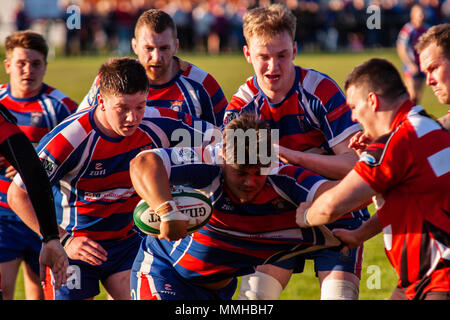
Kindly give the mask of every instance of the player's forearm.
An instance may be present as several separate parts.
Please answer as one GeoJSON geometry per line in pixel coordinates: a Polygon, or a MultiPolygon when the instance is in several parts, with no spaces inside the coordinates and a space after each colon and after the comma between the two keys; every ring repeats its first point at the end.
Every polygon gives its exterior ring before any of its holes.
{"type": "Polygon", "coordinates": [[[11,208],[20,218],[28,227],[38,234],[40,234],[40,229],[38,220],[35,212],[31,202],[28,196],[27,192],[18,186],[14,182],[9,186],[7,197],[8,203],[11,208]]]}
{"type": "Polygon", "coordinates": [[[165,201],[172,200],[169,181],[162,159],[154,153],[151,152],[147,152],[139,155],[130,162],[130,174],[133,186],[140,197],[146,201],[150,207],[155,208],[165,201]]]}
{"type": "Polygon", "coordinates": [[[295,164],[296,164],[327,178],[334,179],[342,179],[354,166],[358,159],[356,153],[352,152],[336,155],[324,155],[297,151],[295,159],[296,159],[295,164]]]}

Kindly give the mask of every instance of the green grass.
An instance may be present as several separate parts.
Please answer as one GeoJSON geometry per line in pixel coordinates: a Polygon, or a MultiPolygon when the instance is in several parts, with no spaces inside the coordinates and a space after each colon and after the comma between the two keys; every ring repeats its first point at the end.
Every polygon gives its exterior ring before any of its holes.
{"type": "MultiPolygon", "coordinates": [[[[89,57],[57,58],[49,63],[45,82],[58,88],[79,103],[90,87],[99,67],[108,57],[103,56],[99,57],[89,57]]],[[[365,243],[360,289],[360,299],[367,300],[379,300],[388,299],[395,285],[397,278],[391,266],[386,258],[381,235],[378,235],[365,243]],[[379,288],[375,287],[373,270],[379,270],[379,288]]],[[[393,62],[400,70],[401,64],[394,50],[376,50],[359,53],[346,53],[328,54],[310,53],[300,54],[294,62],[304,67],[316,69],[329,75],[342,87],[346,76],[355,66],[372,57],[381,57],[386,58],[393,62]]],[[[193,63],[212,74],[222,87],[228,100],[234,94],[240,85],[244,83],[245,79],[253,74],[252,69],[241,54],[210,56],[195,54],[190,55],[181,53],[180,57],[193,63]]],[[[320,295],[318,281],[314,274],[312,263],[307,263],[303,273],[294,275],[287,287],[281,295],[281,299],[299,299],[304,300],[319,299],[320,295]]],[[[446,109],[439,104],[427,86],[423,95],[422,103],[430,114],[438,117],[446,113],[446,109]]],[[[23,284],[23,278],[20,273],[17,283],[16,299],[24,299],[23,284]]],[[[2,68],[0,72],[0,83],[7,82],[7,77],[2,68]]],[[[107,299],[104,289],[96,299],[107,299]]]]}

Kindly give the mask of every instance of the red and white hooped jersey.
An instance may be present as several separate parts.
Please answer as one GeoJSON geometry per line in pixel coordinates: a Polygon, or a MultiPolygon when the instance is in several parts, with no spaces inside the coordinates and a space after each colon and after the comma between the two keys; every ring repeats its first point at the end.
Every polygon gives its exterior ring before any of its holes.
{"type": "Polygon", "coordinates": [[[363,152],[354,170],[376,191],[381,194],[377,201],[378,216],[383,228],[386,254],[400,278],[398,285],[406,290],[407,297],[412,299],[415,295],[433,291],[450,291],[450,133],[446,131],[436,122],[428,117],[421,106],[414,106],[409,100],[399,110],[393,122],[390,133],[379,138],[363,152]]]}

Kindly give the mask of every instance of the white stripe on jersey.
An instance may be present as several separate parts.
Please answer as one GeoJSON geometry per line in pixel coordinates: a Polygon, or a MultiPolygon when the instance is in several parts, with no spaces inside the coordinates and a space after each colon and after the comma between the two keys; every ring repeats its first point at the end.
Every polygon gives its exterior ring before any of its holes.
{"type": "Polygon", "coordinates": [[[345,129],[342,133],[337,136],[333,137],[332,139],[328,140],[328,145],[332,148],[338,144],[343,141],[351,135],[357,132],[362,130],[362,128],[360,124],[358,123],[356,123],[351,126],[345,129]]]}
{"type": "Polygon", "coordinates": [[[88,134],[77,119],[69,125],[63,129],[60,133],[61,134],[68,140],[71,145],[75,148],[85,140],[88,134]]]}
{"type": "MultiPolygon", "coordinates": [[[[161,142],[162,145],[156,147],[162,148],[163,147],[167,147],[170,145],[170,141],[165,132],[158,126],[152,122],[144,119],[142,120],[142,124],[143,124],[148,127],[155,133],[156,133],[161,142]]],[[[153,144],[154,142],[156,145],[156,141],[153,140],[153,144]]],[[[147,107],[146,109],[152,109],[147,107]]]]}
{"type": "Polygon", "coordinates": [[[316,89],[320,82],[325,78],[323,75],[316,71],[311,69],[303,69],[308,71],[302,83],[303,88],[310,93],[314,95],[316,89]]]}
{"type": "Polygon", "coordinates": [[[186,89],[188,93],[190,98],[192,101],[195,112],[194,116],[199,117],[203,114],[202,113],[201,104],[195,91],[190,82],[188,81],[183,77],[181,77],[180,80],[182,82],[186,89]]]}
{"type": "Polygon", "coordinates": [[[42,100],[43,101],[38,101],[43,104],[42,107],[44,115],[45,115],[49,116],[47,118],[51,120],[50,127],[53,128],[58,124],[56,116],[56,112],[50,98],[47,97],[42,100]]]}
{"type": "Polygon", "coordinates": [[[431,119],[430,118],[419,115],[418,113],[423,110],[423,107],[419,106],[414,106],[411,110],[408,115],[408,119],[409,121],[412,125],[418,137],[419,138],[420,138],[430,132],[436,130],[440,130],[441,128],[438,123],[431,119]]]}
{"type": "Polygon", "coordinates": [[[171,265],[175,267],[184,256],[189,249],[192,244],[193,240],[193,236],[192,234],[187,237],[190,237],[189,243],[186,247],[182,254],[181,253],[180,257],[171,265]]]}
{"type": "Polygon", "coordinates": [[[432,272],[433,272],[440,261],[445,260],[450,260],[450,248],[447,247],[443,244],[435,239],[433,240],[435,241],[430,241],[431,259],[430,264],[430,268],[427,273],[426,276],[430,276],[432,272]]]}
{"type": "MultiPolygon", "coordinates": [[[[234,95],[235,96],[240,99],[244,101],[246,104],[252,101],[252,100],[255,95],[246,82],[245,84],[241,85],[238,90],[234,95]]],[[[253,77],[251,77],[247,79],[247,81],[252,78],[253,77]]]]}
{"type": "Polygon", "coordinates": [[[448,147],[428,157],[427,159],[437,178],[449,172],[450,170],[450,147],[448,147]]]}

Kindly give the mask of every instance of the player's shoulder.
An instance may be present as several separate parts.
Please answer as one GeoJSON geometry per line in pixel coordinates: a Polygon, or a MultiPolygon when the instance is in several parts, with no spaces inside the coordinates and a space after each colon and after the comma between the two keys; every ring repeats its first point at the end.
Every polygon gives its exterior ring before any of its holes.
{"type": "Polygon", "coordinates": [[[50,85],[46,84],[44,84],[44,89],[43,87],[42,95],[46,96],[52,100],[56,101],[65,105],[72,111],[73,111],[78,107],[77,103],[66,94],[64,93],[60,90],[50,85]]]}
{"type": "Polygon", "coordinates": [[[298,67],[297,71],[299,74],[299,82],[303,89],[305,91],[311,95],[316,97],[322,101],[327,99],[332,95],[339,92],[343,97],[343,94],[340,88],[334,80],[327,74],[314,69],[308,68],[302,68],[298,67]]]}

